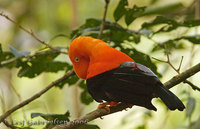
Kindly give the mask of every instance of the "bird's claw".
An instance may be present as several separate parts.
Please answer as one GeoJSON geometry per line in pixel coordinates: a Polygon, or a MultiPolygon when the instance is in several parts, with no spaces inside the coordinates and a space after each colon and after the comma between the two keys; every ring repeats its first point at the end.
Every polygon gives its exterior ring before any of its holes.
{"type": "MultiPolygon", "coordinates": [[[[106,102],[98,105],[98,109],[103,108],[109,113],[110,113],[110,108],[108,107],[109,103],[110,102],[106,102]]],[[[100,118],[102,119],[101,116],[100,118]]]]}
{"type": "Polygon", "coordinates": [[[120,103],[118,102],[110,101],[112,102],[108,102],[102,103],[98,105],[98,109],[103,108],[106,110],[107,110],[108,113],[110,113],[110,107],[113,107],[118,105],[120,103]]]}
{"type": "MultiPolygon", "coordinates": [[[[135,105],[132,104],[131,103],[128,107],[129,108],[131,108],[135,105]]],[[[128,111],[127,107],[125,110],[126,111],[128,111]]]]}

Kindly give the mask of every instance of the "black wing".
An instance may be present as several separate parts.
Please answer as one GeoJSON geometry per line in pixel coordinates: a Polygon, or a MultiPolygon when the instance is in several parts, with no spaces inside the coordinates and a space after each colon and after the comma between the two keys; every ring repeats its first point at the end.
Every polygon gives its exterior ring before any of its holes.
{"type": "Polygon", "coordinates": [[[117,68],[106,72],[91,78],[87,80],[88,91],[97,102],[102,102],[103,100],[108,101],[113,101],[133,104],[136,105],[145,107],[152,110],[156,110],[156,108],[152,105],[151,101],[154,95],[155,95],[161,98],[168,107],[172,110],[177,109],[182,110],[185,108],[181,101],[171,92],[166,88],[163,85],[154,73],[148,68],[147,67],[137,63],[131,62],[126,62],[122,64],[117,68]]]}

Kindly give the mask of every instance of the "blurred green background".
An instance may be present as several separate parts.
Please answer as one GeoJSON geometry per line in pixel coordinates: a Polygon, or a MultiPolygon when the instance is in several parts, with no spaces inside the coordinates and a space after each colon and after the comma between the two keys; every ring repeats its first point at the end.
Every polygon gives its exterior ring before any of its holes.
{"type": "MultiPolygon", "coordinates": [[[[80,26],[85,23],[86,19],[91,18],[102,18],[105,4],[104,0],[0,0],[0,12],[3,12],[18,23],[29,30],[32,30],[40,39],[45,41],[53,46],[68,47],[71,41],[71,37],[70,37],[72,30],[76,29],[80,26]]],[[[98,125],[102,129],[185,129],[190,128],[200,117],[200,96],[199,92],[194,90],[186,84],[182,83],[171,89],[184,103],[186,106],[189,101],[190,110],[181,112],[179,111],[168,111],[165,106],[156,99],[153,100],[154,105],[159,109],[156,113],[143,108],[135,106],[127,111],[118,112],[108,116],[103,117],[103,119],[97,119],[89,123],[98,125]]],[[[40,120],[43,118],[37,118],[31,119],[30,114],[36,112],[47,114],[64,114],[68,109],[70,112],[70,121],[97,108],[98,103],[94,102],[94,101],[88,105],[83,104],[80,99],[80,95],[83,89],[79,88],[75,83],[75,86],[69,86],[66,84],[62,89],[55,87],[36,100],[19,110],[13,113],[7,120],[40,120]]],[[[10,69],[6,68],[0,68],[0,93],[1,99],[0,110],[1,114],[15,105],[28,98],[42,89],[51,82],[63,75],[64,71],[60,71],[56,73],[43,73],[34,78],[20,77],[17,76],[19,69],[15,68],[10,69]]],[[[30,51],[32,53],[44,47],[29,35],[7,20],[3,17],[0,16],[0,42],[4,51],[10,51],[8,45],[10,45],[20,51],[30,51]]],[[[167,18],[173,18],[178,21],[182,21],[185,19],[199,19],[198,12],[195,12],[196,6],[195,0],[129,0],[129,6],[132,7],[133,5],[142,6],[146,6],[150,10],[164,7],[168,5],[178,4],[182,4],[182,6],[176,9],[168,10],[162,15],[167,18]]],[[[159,59],[166,60],[166,56],[163,50],[152,52],[152,48],[155,46],[155,42],[163,42],[171,38],[178,37],[184,33],[195,35],[200,35],[200,28],[198,27],[188,28],[183,27],[171,32],[163,33],[154,35],[151,39],[142,36],[139,43],[133,45],[137,50],[159,59]]],[[[200,50],[199,46],[188,42],[184,42],[184,47],[181,49],[176,48],[170,56],[174,66],[178,67],[182,56],[184,56],[183,65],[182,63],[181,71],[183,71],[195,64],[200,62],[200,50]]],[[[155,14],[138,18],[127,27],[124,19],[120,19],[118,22],[122,27],[134,30],[140,30],[143,23],[152,21],[157,15],[155,14]]],[[[156,64],[158,71],[162,76],[161,81],[165,82],[177,74],[174,70],[164,63],[153,60],[152,61],[156,64]]],[[[115,21],[113,14],[120,0],[111,0],[108,9],[107,18],[108,20],[115,21]]],[[[189,79],[189,80],[198,85],[200,84],[199,73],[197,74],[189,79]]],[[[55,59],[64,62],[70,62],[67,55],[60,55],[55,59]]],[[[43,126],[36,125],[32,128],[42,128],[43,126]]],[[[4,129],[6,126],[1,123],[0,128],[4,129]]],[[[159,30],[157,26],[151,30],[159,30]]]]}

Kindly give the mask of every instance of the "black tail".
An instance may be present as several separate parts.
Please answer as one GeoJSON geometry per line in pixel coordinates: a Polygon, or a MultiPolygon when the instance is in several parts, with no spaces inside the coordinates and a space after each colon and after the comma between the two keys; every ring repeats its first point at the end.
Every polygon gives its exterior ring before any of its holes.
{"type": "Polygon", "coordinates": [[[183,104],[179,98],[168,89],[164,86],[163,85],[162,83],[159,83],[156,89],[156,93],[167,106],[170,110],[174,110],[177,109],[181,111],[183,111],[185,108],[184,104],[183,104]],[[159,87],[161,88],[158,88],[159,87]]]}

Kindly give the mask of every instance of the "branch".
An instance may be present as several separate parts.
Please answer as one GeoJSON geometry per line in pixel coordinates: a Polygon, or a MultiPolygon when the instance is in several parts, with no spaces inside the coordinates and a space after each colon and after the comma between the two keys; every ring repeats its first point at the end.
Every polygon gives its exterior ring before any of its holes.
{"type": "MultiPolygon", "coordinates": [[[[183,55],[182,57],[178,68],[176,69],[173,65],[170,60],[169,53],[168,53],[166,44],[164,44],[164,48],[167,56],[167,61],[164,63],[168,63],[172,68],[173,69],[179,74],[180,74],[180,70],[182,63],[183,59],[183,55]]],[[[196,86],[191,82],[187,80],[185,80],[184,83],[186,83],[192,87],[192,89],[200,91],[200,88],[196,86]]],[[[154,57],[154,59],[155,59],[155,58],[154,57]]]]}
{"type": "Polygon", "coordinates": [[[100,31],[98,37],[98,39],[100,39],[103,32],[103,31],[105,24],[106,17],[108,6],[110,0],[105,0],[106,5],[105,3],[105,8],[103,17],[101,26],[100,31]]]}
{"type": "MultiPolygon", "coordinates": [[[[54,129],[69,129],[74,128],[80,124],[76,124],[78,123],[82,124],[84,123],[80,121],[86,121],[88,122],[100,117],[111,114],[116,112],[121,111],[129,107],[129,106],[130,105],[126,104],[123,103],[118,105],[114,107],[111,107],[110,109],[110,113],[108,113],[106,109],[97,109],[83,116],[82,116],[75,120],[69,122],[65,125],[58,125],[53,128],[54,129]],[[79,121],[81,122],[76,122],[79,121]]],[[[178,84],[182,82],[188,78],[192,76],[198,72],[200,71],[200,63],[198,63],[198,64],[192,67],[184,72],[180,73],[180,74],[175,76],[171,79],[168,81],[164,83],[164,87],[165,86],[169,89],[178,84]]]]}
{"type": "Polygon", "coordinates": [[[191,86],[193,90],[197,90],[200,91],[200,88],[189,81],[187,80],[185,80],[184,83],[186,83],[191,86]]]}
{"type": "MultiPolygon", "coordinates": [[[[180,70],[182,63],[183,59],[183,55],[182,57],[178,68],[176,69],[172,64],[170,60],[168,51],[167,50],[166,43],[164,46],[167,57],[167,61],[165,61],[152,57],[154,59],[161,62],[166,63],[171,67],[173,68],[171,69],[173,69],[179,74],[180,74],[180,70]]],[[[197,90],[200,91],[200,88],[197,86],[196,86],[191,82],[187,80],[184,80],[184,83],[186,83],[191,86],[193,90],[197,90]]]]}
{"type": "Polygon", "coordinates": [[[5,124],[8,128],[15,129],[23,129],[25,128],[17,127],[16,127],[8,122],[7,120],[3,120],[4,126],[5,124]]]}
{"type": "Polygon", "coordinates": [[[22,107],[23,107],[28,104],[34,100],[38,98],[49,90],[56,85],[65,80],[71,76],[75,74],[73,73],[75,72],[71,71],[69,72],[62,77],[51,83],[44,89],[37,93],[31,97],[27,99],[15,106],[9,110],[5,112],[5,113],[0,116],[0,124],[3,120],[4,122],[4,119],[14,112],[22,107]]]}
{"type": "Polygon", "coordinates": [[[165,83],[163,84],[169,89],[178,84],[184,81],[188,78],[192,76],[198,72],[200,71],[200,63],[198,63],[198,64],[181,73],[175,76],[171,79],[165,83]]]}
{"type": "Polygon", "coordinates": [[[55,51],[51,51],[50,50],[46,51],[38,52],[38,51],[31,55],[24,56],[20,57],[14,57],[10,59],[2,61],[1,63],[0,61],[0,66],[6,65],[13,62],[17,61],[19,59],[25,58],[29,59],[35,56],[40,55],[47,55],[59,53],[60,52],[55,51]]]}
{"type": "Polygon", "coordinates": [[[58,125],[53,128],[54,129],[70,129],[74,128],[78,126],[82,123],[81,121],[86,121],[88,122],[100,117],[111,114],[117,112],[122,111],[122,110],[127,108],[131,105],[129,104],[123,104],[125,103],[112,107],[110,107],[110,112],[109,114],[107,110],[103,108],[97,109],[83,116],[82,116],[75,120],[69,122],[65,125],[58,125]],[[79,123],[80,123],[80,124],[76,124],[79,123]]]}
{"type": "Polygon", "coordinates": [[[0,12],[0,16],[4,17],[5,18],[9,21],[11,22],[24,31],[31,36],[36,40],[42,44],[46,46],[51,49],[60,53],[67,54],[66,52],[63,52],[58,49],[54,47],[39,39],[33,32],[28,30],[22,26],[12,19],[6,15],[2,12],[0,12]]]}

